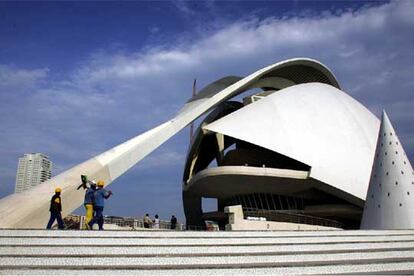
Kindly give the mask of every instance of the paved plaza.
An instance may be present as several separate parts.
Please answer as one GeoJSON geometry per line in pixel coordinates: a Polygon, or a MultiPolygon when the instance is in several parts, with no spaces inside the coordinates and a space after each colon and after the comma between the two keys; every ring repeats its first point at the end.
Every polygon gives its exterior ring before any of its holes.
{"type": "Polygon", "coordinates": [[[266,232],[254,231],[215,232],[169,231],[62,231],[30,230],[0,230],[0,274],[84,275],[96,274],[105,275],[129,275],[133,274],[170,275],[244,275],[316,274],[371,273],[377,274],[404,273],[414,274],[414,230],[401,230],[385,231],[381,230],[325,231],[270,231],[266,232]]]}

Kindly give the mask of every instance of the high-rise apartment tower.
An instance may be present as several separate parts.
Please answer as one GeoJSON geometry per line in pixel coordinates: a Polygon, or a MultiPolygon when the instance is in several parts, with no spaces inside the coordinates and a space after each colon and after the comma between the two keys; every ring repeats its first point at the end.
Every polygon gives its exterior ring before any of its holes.
{"type": "Polygon", "coordinates": [[[28,154],[24,154],[24,156],[19,159],[18,163],[18,167],[16,176],[15,193],[18,193],[31,188],[51,178],[52,163],[47,156],[41,153],[32,153],[28,154]]]}

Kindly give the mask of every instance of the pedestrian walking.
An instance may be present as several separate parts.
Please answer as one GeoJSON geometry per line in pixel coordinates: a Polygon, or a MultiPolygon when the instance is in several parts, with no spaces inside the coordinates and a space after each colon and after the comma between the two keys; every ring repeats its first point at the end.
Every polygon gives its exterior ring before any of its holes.
{"type": "Polygon", "coordinates": [[[84,198],[85,216],[85,221],[83,227],[84,229],[88,229],[88,225],[87,224],[93,219],[94,213],[94,206],[95,198],[96,184],[95,180],[91,181],[88,180],[86,175],[82,175],[81,177],[82,183],[77,189],[83,188],[86,189],[84,198]]]}
{"type": "Polygon", "coordinates": [[[104,219],[103,218],[103,212],[105,203],[105,199],[107,199],[112,195],[112,191],[104,189],[104,181],[100,180],[97,184],[98,188],[97,189],[94,193],[94,200],[95,198],[94,208],[95,214],[93,218],[87,225],[89,229],[92,229],[94,224],[98,222],[99,230],[103,230],[104,219]]]}
{"type": "Polygon", "coordinates": [[[160,228],[160,222],[158,214],[157,215],[156,213],[155,218],[153,222],[153,228],[158,229],[160,228]]]}
{"type": "Polygon", "coordinates": [[[173,214],[170,221],[170,229],[175,230],[176,228],[177,220],[175,216],[173,214]]]}
{"type": "Polygon", "coordinates": [[[62,202],[60,194],[61,194],[61,187],[60,189],[59,187],[55,189],[55,193],[53,196],[52,195],[49,212],[50,210],[50,218],[46,228],[50,230],[55,220],[57,220],[58,224],[58,229],[64,229],[64,225],[61,214],[62,209],[61,204],[62,202]]]}
{"type": "Polygon", "coordinates": [[[146,214],[143,219],[144,227],[145,228],[150,228],[151,224],[152,226],[152,221],[150,217],[149,218],[149,214],[146,214]]]}
{"type": "Polygon", "coordinates": [[[85,229],[88,229],[86,225],[93,219],[94,213],[95,194],[96,188],[96,183],[93,182],[93,180],[90,184],[90,187],[87,188],[85,192],[84,204],[85,210],[85,229]]]}

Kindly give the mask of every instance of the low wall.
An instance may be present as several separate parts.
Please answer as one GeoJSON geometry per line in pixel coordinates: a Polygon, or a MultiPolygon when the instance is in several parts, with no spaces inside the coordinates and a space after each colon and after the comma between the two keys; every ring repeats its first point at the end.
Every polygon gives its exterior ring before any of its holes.
{"type": "Polygon", "coordinates": [[[225,226],[226,231],[237,230],[256,230],[261,231],[270,230],[268,231],[277,230],[339,230],[343,230],[340,228],[328,227],[324,226],[292,223],[284,222],[253,220],[244,219],[242,206],[240,204],[235,206],[231,206],[225,207],[225,213],[227,213],[229,218],[229,224],[225,226]]]}

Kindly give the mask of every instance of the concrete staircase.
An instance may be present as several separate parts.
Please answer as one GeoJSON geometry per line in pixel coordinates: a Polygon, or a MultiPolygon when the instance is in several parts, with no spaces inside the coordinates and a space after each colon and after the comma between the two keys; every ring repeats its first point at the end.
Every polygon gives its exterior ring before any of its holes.
{"type": "Polygon", "coordinates": [[[0,230],[0,275],[32,274],[41,275],[129,275],[133,274],[170,275],[241,275],[331,274],[414,274],[414,230],[372,231],[291,231],[257,232],[246,231],[240,232],[186,232],[164,231],[90,231],[0,230]]]}

